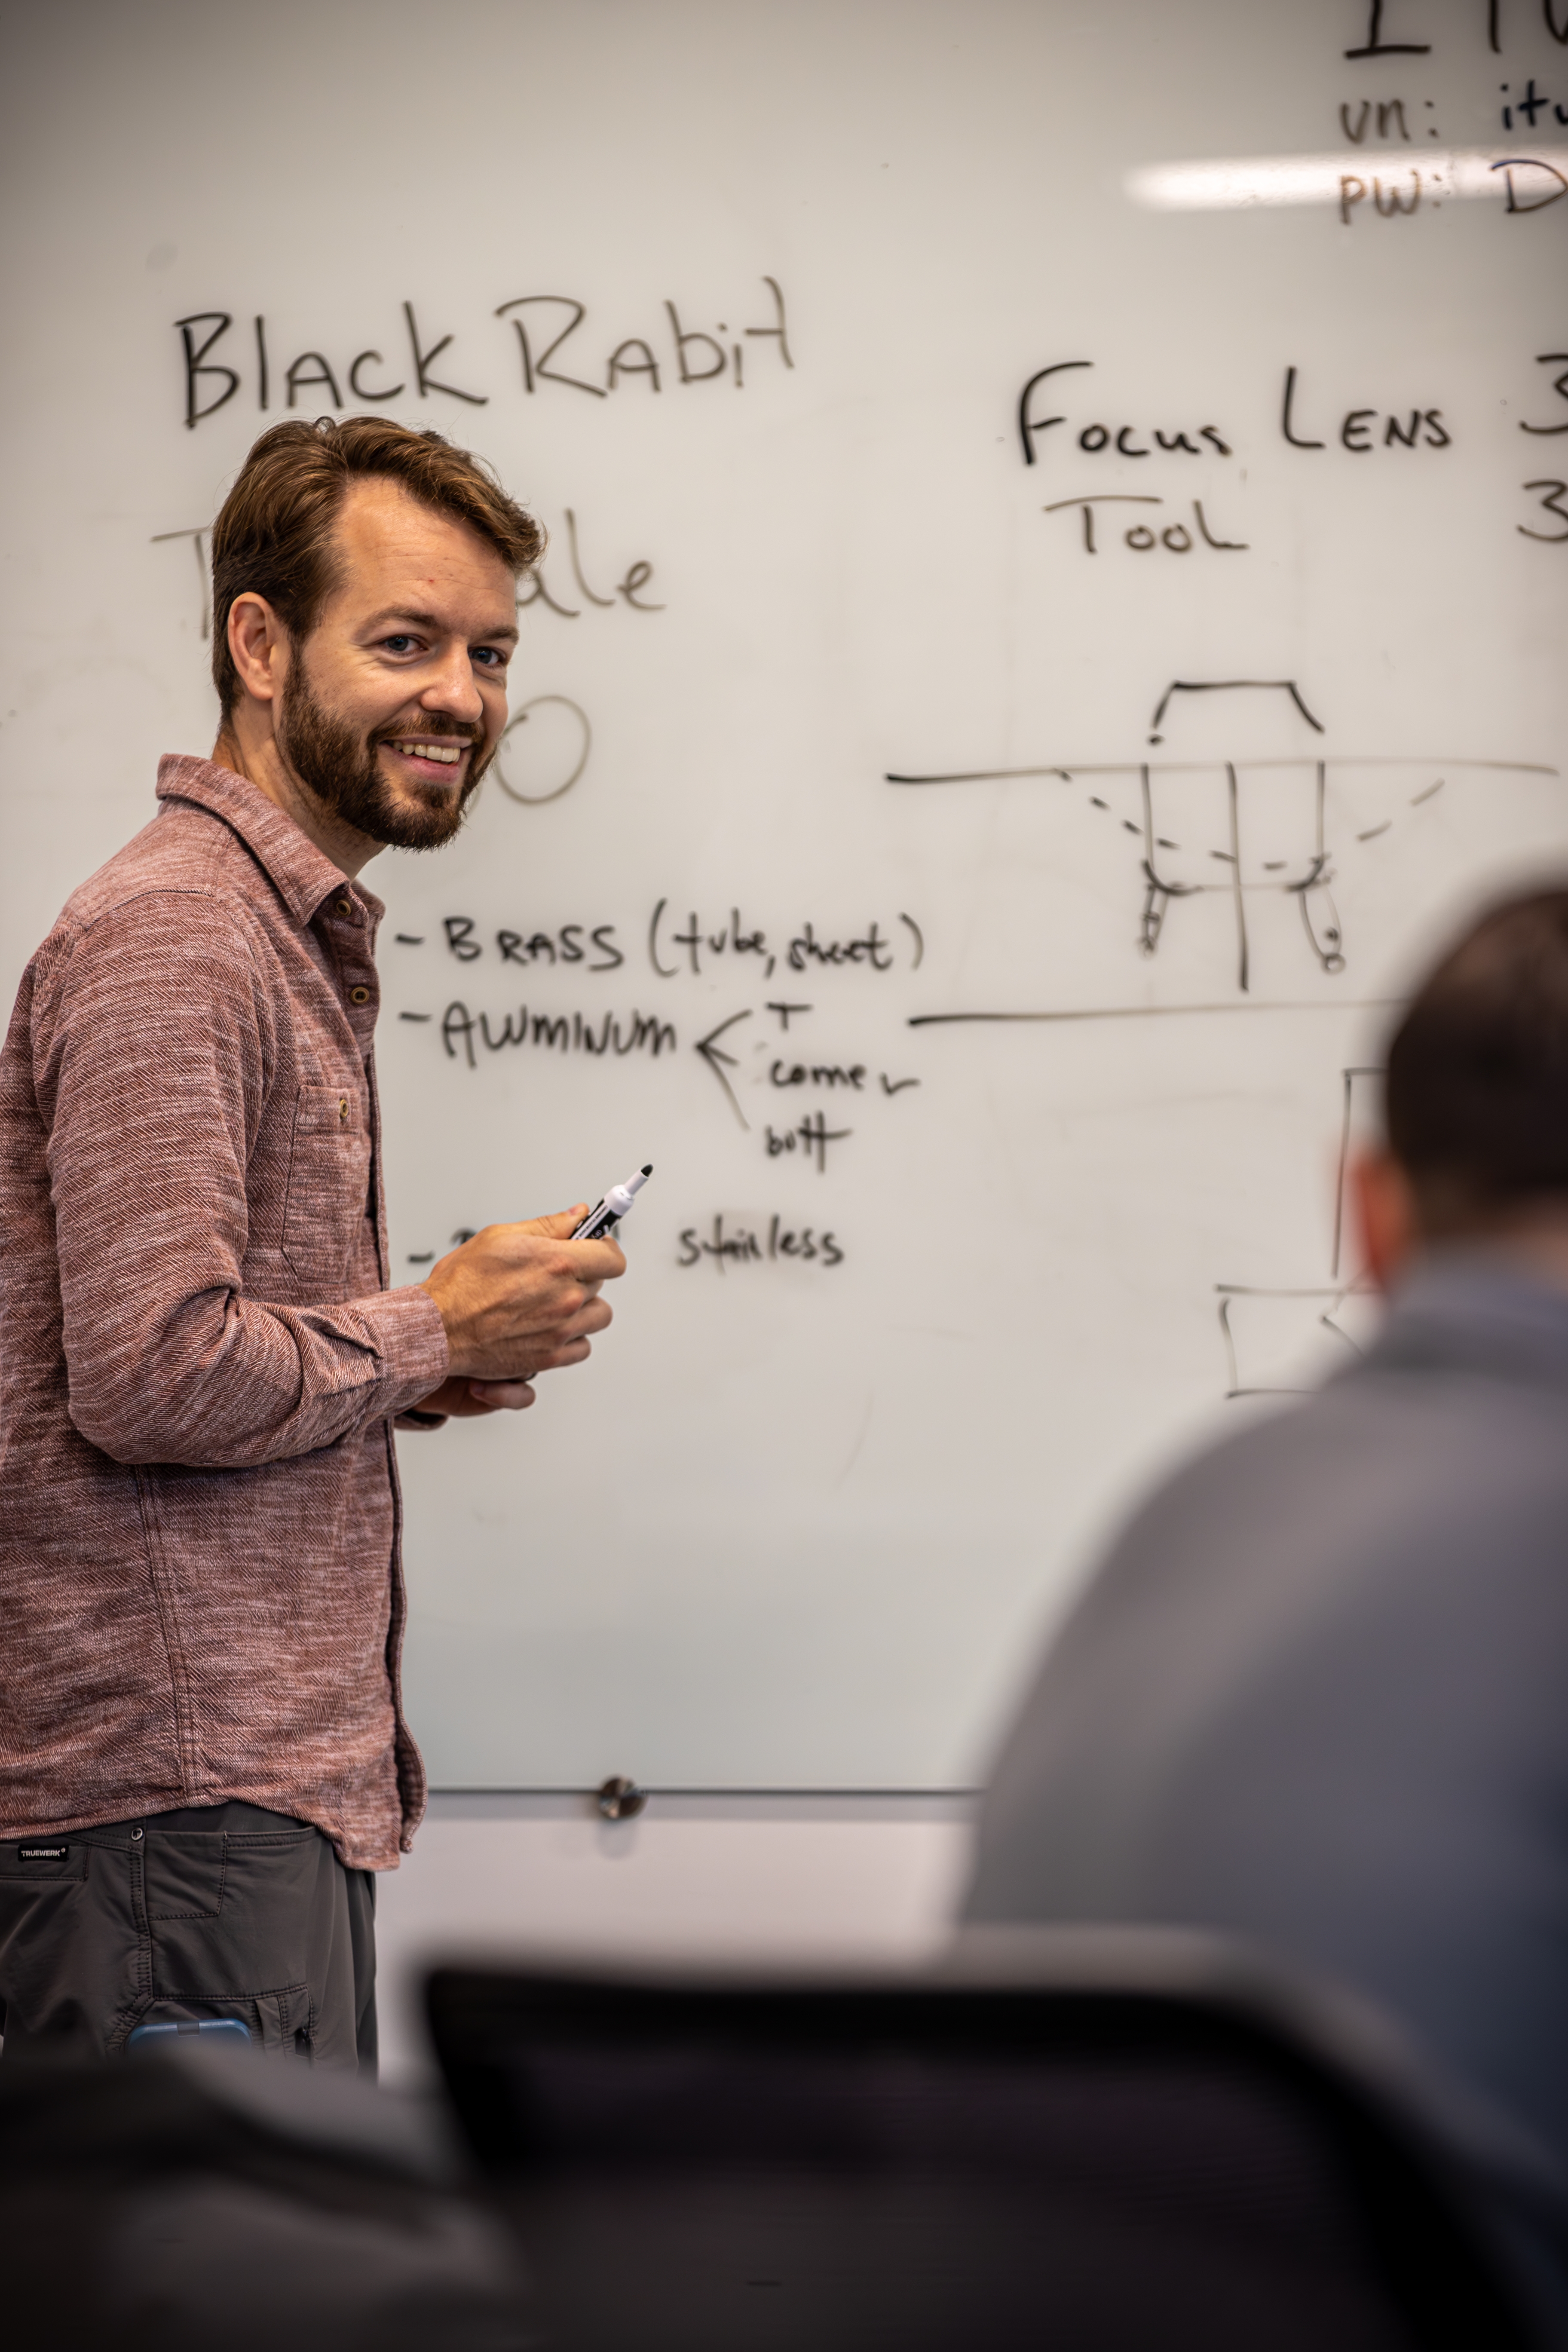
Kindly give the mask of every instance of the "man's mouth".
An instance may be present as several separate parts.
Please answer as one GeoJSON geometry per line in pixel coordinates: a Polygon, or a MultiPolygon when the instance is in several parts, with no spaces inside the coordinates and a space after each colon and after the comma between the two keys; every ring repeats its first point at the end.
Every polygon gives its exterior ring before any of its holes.
{"type": "Polygon", "coordinates": [[[459,764],[465,752],[471,749],[469,741],[448,738],[394,738],[387,740],[386,747],[411,761],[426,764],[433,769],[450,769],[459,764]]]}

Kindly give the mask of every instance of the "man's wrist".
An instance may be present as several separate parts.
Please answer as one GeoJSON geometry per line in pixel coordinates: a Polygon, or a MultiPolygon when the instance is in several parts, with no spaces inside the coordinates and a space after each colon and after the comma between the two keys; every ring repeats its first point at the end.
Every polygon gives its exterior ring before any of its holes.
{"type": "Polygon", "coordinates": [[[370,1325],[383,1366],[383,1379],[389,1393],[384,1410],[395,1418],[416,1411],[450,1376],[449,1349],[445,1325],[436,1302],[419,1284],[382,1292],[354,1303],[370,1325]]]}

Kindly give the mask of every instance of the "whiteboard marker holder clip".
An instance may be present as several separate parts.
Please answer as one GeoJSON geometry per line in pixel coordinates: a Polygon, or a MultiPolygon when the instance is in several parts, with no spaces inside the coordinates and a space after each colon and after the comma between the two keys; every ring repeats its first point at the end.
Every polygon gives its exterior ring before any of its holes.
{"type": "Polygon", "coordinates": [[[647,1802],[647,1792],[637,1786],[634,1780],[625,1776],[613,1776],[606,1779],[595,1792],[595,1800],[599,1814],[607,1821],[617,1822],[635,1818],[644,1811],[647,1802]]]}

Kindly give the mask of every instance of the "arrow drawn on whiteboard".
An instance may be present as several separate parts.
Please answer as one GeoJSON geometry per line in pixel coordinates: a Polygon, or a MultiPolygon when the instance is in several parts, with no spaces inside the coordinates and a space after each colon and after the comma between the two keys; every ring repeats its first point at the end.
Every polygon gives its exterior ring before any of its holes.
{"type": "Polygon", "coordinates": [[[749,1009],[733,1014],[719,1024],[695,1045],[695,1051],[703,1058],[722,1087],[743,1129],[750,1130],[740,1104],[725,1075],[725,1068],[739,1067],[738,1058],[719,1047],[717,1041],[731,1028],[752,1016],[749,1009]]]}

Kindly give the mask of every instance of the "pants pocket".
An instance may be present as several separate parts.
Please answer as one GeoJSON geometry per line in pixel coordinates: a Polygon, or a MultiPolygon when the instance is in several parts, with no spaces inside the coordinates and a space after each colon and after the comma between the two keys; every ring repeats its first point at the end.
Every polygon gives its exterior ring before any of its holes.
{"type": "Polygon", "coordinates": [[[58,1838],[37,1837],[0,1845],[0,1886],[16,1886],[64,1881],[82,1881],[87,1875],[87,1847],[80,1843],[58,1838]]]}
{"type": "Polygon", "coordinates": [[[233,2019],[244,2023],[253,2043],[264,2055],[309,2054],[314,2011],[309,1986],[300,1984],[263,1992],[156,1998],[142,2008],[129,2022],[126,2037],[139,2026],[202,2022],[218,2019],[233,2019]]]}
{"type": "Polygon", "coordinates": [[[145,1901],[149,1920],[212,1919],[222,1915],[226,1841],[222,1833],[157,1831],[147,1837],[144,1867],[145,1901]]]}
{"type": "Polygon", "coordinates": [[[149,1834],[147,1864],[153,2001],[200,2014],[246,2014],[264,2049],[280,2046],[307,2026],[331,1957],[342,1869],[328,1841],[311,1827],[291,1833],[182,1833],[155,1841],[171,1848],[167,1867],[154,1872],[154,1838],[149,1834]],[[191,1852],[204,1843],[222,1852],[204,1857],[191,1852]]]}

